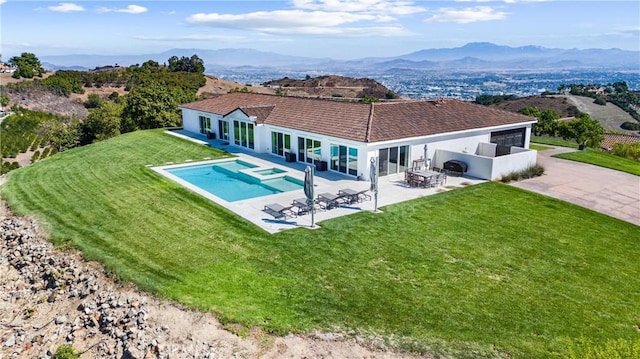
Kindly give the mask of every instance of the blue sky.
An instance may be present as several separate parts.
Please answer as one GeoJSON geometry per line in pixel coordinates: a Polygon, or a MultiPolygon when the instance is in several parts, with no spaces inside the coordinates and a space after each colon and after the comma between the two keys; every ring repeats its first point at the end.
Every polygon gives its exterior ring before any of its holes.
{"type": "Polygon", "coordinates": [[[72,54],[103,54],[107,55],[159,53],[174,48],[220,49],[225,48],[248,48],[290,55],[343,59],[399,55],[427,48],[441,48],[458,47],[470,42],[488,42],[511,46],[535,45],[552,48],[616,48],[640,51],[640,1],[463,0],[455,1],[370,0],[211,1],[50,1],[0,0],[0,49],[3,60],[26,51],[34,53],[38,56],[72,54]]]}

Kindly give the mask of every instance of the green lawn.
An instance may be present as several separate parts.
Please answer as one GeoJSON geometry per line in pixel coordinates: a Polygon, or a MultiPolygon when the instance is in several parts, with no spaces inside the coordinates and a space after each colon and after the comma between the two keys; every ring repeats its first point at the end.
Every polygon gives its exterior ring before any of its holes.
{"type": "Polygon", "coordinates": [[[540,151],[544,151],[553,149],[554,147],[540,145],[534,144],[530,144],[529,148],[532,150],[540,151]]]}
{"type": "Polygon", "coordinates": [[[568,153],[559,154],[552,156],[575,161],[587,163],[624,172],[640,176],[640,162],[629,159],[605,152],[600,150],[588,148],[587,150],[568,153]]]}
{"type": "Polygon", "coordinates": [[[609,339],[640,341],[640,275],[640,227],[560,201],[498,183],[488,183],[447,192],[383,208],[383,214],[359,213],[321,223],[321,230],[293,229],[272,236],[227,210],[153,173],[144,165],[220,156],[220,152],[153,131],[133,133],[63,153],[10,173],[8,183],[1,188],[3,196],[18,213],[35,215],[48,224],[53,242],[68,243],[81,249],[88,257],[102,261],[108,269],[146,289],[197,308],[216,312],[222,321],[262,327],[276,333],[320,330],[339,331],[381,338],[402,349],[473,358],[505,355],[522,358],[564,356],[567,340],[603,343],[609,339]]]}
{"type": "Polygon", "coordinates": [[[571,148],[576,148],[579,146],[576,142],[564,140],[560,138],[543,136],[535,136],[531,135],[531,143],[536,143],[554,146],[566,147],[571,148]]]}
{"type": "MultiPolygon", "coordinates": [[[[640,162],[611,154],[597,149],[588,148],[584,151],[579,151],[554,155],[554,157],[581,162],[612,169],[640,176],[640,162]]],[[[567,141],[557,138],[538,136],[532,136],[531,143],[539,143],[553,146],[557,146],[573,148],[577,148],[577,144],[573,142],[567,141]]],[[[535,147],[546,147],[533,144],[530,147],[539,151],[542,150],[535,147]]]]}

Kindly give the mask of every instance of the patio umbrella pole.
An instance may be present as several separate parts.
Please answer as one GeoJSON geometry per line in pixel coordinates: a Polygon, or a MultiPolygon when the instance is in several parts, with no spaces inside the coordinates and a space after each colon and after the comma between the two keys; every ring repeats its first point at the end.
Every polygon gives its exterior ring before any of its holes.
{"type": "Polygon", "coordinates": [[[371,158],[370,163],[370,177],[371,185],[370,190],[373,192],[374,196],[374,212],[377,212],[378,190],[378,176],[376,162],[377,162],[377,158],[371,158]]]}
{"type": "Polygon", "coordinates": [[[306,198],[307,204],[311,209],[311,228],[315,228],[315,217],[314,219],[315,211],[315,203],[314,196],[315,198],[314,189],[314,175],[312,166],[307,166],[305,170],[304,190],[306,198]]]}

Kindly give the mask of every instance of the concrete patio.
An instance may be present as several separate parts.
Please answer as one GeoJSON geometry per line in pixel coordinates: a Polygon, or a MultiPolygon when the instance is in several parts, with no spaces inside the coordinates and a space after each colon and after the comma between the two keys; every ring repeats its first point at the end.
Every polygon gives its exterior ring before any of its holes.
{"type": "MultiPolygon", "coordinates": [[[[265,205],[276,203],[284,206],[292,203],[294,199],[305,198],[304,190],[298,190],[232,202],[225,201],[207,192],[195,188],[191,189],[239,215],[270,233],[276,233],[284,230],[296,228],[306,228],[311,229],[311,215],[307,214],[285,220],[278,220],[263,211],[265,205]]],[[[404,182],[404,174],[398,174],[379,178],[378,207],[389,205],[454,189],[486,181],[470,178],[448,176],[445,186],[430,188],[410,188],[404,182]]],[[[262,167],[273,167],[285,170],[289,176],[303,180],[306,164],[298,162],[287,162],[282,158],[266,154],[255,154],[238,147],[224,145],[222,140],[207,140],[205,136],[194,136],[190,133],[186,134],[179,131],[170,131],[171,134],[194,142],[222,149],[233,154],[241,160],[256,164],[262,167]]],[[[358,191],[370,188],[370,183],[366,181],[358,181],[349,176],[331,171],[316,172],[314,179],[316,195],[325,192],[336,194],[342,189],[348,188],[358,191]]],[[[375,203],[372,192],[366,192],[372,196],[372,200],[323,211],[316,211],[315,216],[316,228],[321,227],[322,221],[364,211],[374,211],[375,203]]],[[[192,164],[199,159],[193,159],[192,164]]]]}

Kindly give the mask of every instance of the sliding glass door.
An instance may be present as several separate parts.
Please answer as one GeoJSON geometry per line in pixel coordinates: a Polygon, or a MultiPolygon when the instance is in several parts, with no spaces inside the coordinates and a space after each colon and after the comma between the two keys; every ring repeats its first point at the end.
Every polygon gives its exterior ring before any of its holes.
{"type": "Polygon", "coordinates": [[[254,150],[254,131],[253,127],[254,127],[253,123],[249,123],[238,121],[234,121],[234,143],[240,146],[249,148],[254,150]]]}
{"type": "Polygon", "coordinates": [[[201,134],[207,134],[211,129],[211,120],[209,117],[199,116],[199,130],[201,134]]]}
{"type": "Polygon", "coordinates": [[[284,152],[291,152],[291,144],[290,135],[279,132],[272,131],[271,148],[271,152],[279,156],[284,156],[284,152]]]}
{"type": "Polygon", "coordinates": [[[298,137],[298,162],[314,163],[314,161],[321,161],[321,141],[302,137],[298,137]]]}
{"type": "Polygon", "coordinates": [[[384,176],[398,173],[402,173],[407,169],[409,158],[409,153],[408,146],[398,146],[396,147],[392,147],[379,149],[378,158],[378,172],[379,176],[384,176]]]}
{"type": "Polygon", "coordinates": [[[219,120],[218,123],[218,130],[220,139],[224,140],[228,140],[229,138],[229,124],[227,121],[219,120]]]}
{"type": "Polygon", "coordinates": [[[335,171],[356,176],[357,176],[358,164],[357,162],[358,158],[358,149],[341,145],[331,144],[330,149],[331,154],[330,159],[330,168],[335,171]]]}

